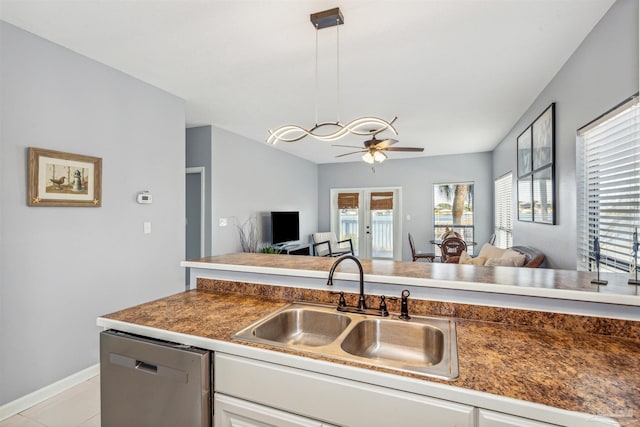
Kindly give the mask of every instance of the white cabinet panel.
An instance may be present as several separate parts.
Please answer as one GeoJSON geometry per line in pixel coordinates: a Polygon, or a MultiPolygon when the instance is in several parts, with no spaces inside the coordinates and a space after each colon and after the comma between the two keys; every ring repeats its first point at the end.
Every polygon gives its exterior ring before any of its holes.
{"type": "Polygon", "coordinates": [[[382,387],[250,359],[216,353],[215,390],[219,392],[249,401],[338,425],[381,427],[395,426],[448,427],[470,427],[475,425],[475,409],[470,406],[382,387]]]}
{"type": "Polygon", "coordinates": [[[538,421],[535,421],[511,415],[480,409],[479,412],[479,422],[478,427],[549,427],[558,426],[555,424],[550,424],[538,421]]]}
{"type": "Polygon", "coordinates": [[[274,426],[283,427],[324,427],[321,422],[298,416],[271,408],[216,393],[214,399],[214,427],[270,427],[274,426]]]}

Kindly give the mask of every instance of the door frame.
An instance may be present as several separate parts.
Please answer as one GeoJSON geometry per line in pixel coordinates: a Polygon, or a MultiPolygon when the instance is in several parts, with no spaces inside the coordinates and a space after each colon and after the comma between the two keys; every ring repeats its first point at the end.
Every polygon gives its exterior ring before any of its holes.
{"type": "MultiPolygon", "coordinates": [[[[397,186],[381,187],[362,187],[330,188],[330,230],[338,235],[337,194],[343,192],[358,192],[361,196],[361,207],[369,209],[369,201],[364,199],[362,196],[365,192],[376,192],[391,191],[397,195],[397,211],[395,207],[397,214],[394,218],[394,230],[398,230],[394,234],[393,239],[394,249],[393,260],[398,261],[402,260],[402,233],[403,228],[402,197],[402,187],[397,186]]],[[[365,221],[359,221],[358,229],[360,240],[365,234],[365,221]]]]}
{"type": "MultiPolygon", "coordinates": [[[[200,199],[200,215],[201,219],[200,224],[200,256],[201,258],[205,256],[205,230],[206,220],[205,216],[206,210],[205,202],[206,196],[205,181],[206,183],[205,174],[205,167],[201,166],[202,167],[190,167],[186,168],[186,174],[200,174],[200,186],[201,190],[200,199]]],[[[186,227],[186,213],[185,211],[185,229],[186,227]]],[[[186,195],[186,189],[185,191],[185,197],[186,195]]]]}

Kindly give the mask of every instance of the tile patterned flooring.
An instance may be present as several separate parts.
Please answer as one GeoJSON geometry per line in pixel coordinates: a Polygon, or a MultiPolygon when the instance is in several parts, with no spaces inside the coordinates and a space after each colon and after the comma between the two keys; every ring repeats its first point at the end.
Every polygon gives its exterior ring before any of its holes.
{"type": "Polygon", "coordinates": [[[18,414],[0,422],[0,427],[100,427],[100,378],[96,376],[30,408],[18,414]]]}

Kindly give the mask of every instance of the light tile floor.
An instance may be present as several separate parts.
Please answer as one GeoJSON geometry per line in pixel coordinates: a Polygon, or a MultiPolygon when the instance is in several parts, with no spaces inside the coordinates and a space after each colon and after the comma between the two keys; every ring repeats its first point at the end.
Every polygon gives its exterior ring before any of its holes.
{"type": "Polygon", "coordinates": [[[12,417],[0,422],[0,427],[100,427],[100,383],[99,376],[96,376],[28,409],[12,417]]]}

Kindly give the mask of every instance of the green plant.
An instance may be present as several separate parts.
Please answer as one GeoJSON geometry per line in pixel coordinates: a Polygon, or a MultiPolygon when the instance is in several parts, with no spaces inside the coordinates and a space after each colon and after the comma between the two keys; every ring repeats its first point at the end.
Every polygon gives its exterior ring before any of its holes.
{"type": "Polygon", "coordinates": [[[266,246],[262,248],[261,248],[259,252],[263,253],[272,254],[279,254],[283,251],[279,248],[270,246],[266,246]]]}

